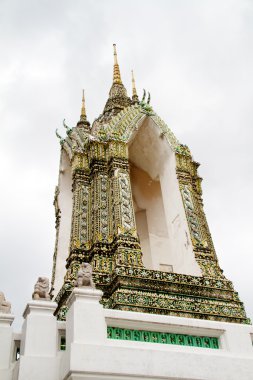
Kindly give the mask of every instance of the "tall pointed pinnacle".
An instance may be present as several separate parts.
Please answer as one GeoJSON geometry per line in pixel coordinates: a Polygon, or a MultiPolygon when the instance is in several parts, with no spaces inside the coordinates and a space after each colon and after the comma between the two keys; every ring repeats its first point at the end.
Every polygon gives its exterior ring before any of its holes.
{"type": "Polygon", "coordinates": [[[82,91],[82,101],[81,114],[80,119],[85,120],[87,119],[86,111],[85,106],[85,101],[84,92],[84,88],[82,91]]]}
{"type": "Polygon", "coordinates": [[[84,90],[82,90],[82,105],[81,110],[80,121],[76,124],[79,126],[88,126],[89,128],[90,124],[87,120],[87,118],[85,104],[84,90]]]}
{"type": "Polygon", "coordinates": [[[119,112],[126,107],[132,104],[131,99],[127,96],[127,92],[122,82],[120,72],[118,61],[117,57],[116,44],[113,44],[114,55],[113,78],[113,82],[109,93],[109,97],[106,103],[103,114],[103,119],[104,117],[107,121],[108,120],[119,112]]]}
{"type": "Polygon", "coordinates": [[[131,71],[132,75],[132,99],[134,103],[137,103],[139,101],[136,89],[135,80],[133,70],[131,71]]]}
{"type": "Polygon", "coordinates": [[[114,59],[113,76],[113,84],[122,84],[122,82],[120,72],[118,61],[117,57],[116,44],[113,44],[114,54],[114,59]]]}

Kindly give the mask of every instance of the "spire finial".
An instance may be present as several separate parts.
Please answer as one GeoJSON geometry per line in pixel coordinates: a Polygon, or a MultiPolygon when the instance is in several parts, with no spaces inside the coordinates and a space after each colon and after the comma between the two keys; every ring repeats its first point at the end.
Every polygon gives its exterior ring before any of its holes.
{"type": "Polygon", "coordinates": [[[137,94],[135,80],[133,70],[131,71],[132,75],[132,99],[134,102],[138,102],[138,96],[137,94]]]}
{"type": "Polygon", "coordinates": [[[114,64],[118,64],[117,57],[116,44],[113,44],[114,54],[114,64]]]}
{"type": "Polygon", "coordinates": [[[117,58],[116,44],[113,44],[114,54],[114,60],[113,77],[113,84],[122,84],[120,72],[117,58]]]}
{"type": "Polygon", "coordinates": [[[136,96],[137,94],[135,82],[134,74],[133,70],[131,71],[132,75],[132,96],[136,96]]]}
{"type": "Polygon", "coordinates": [[[86,121],[87,118],[86,113],[85,104],[84,89],[82,91],[82,104],[81,111],[81,115],[80,119],[84,121],[86,121]]]}
{"type": "Polygon", "coordinates": [[[82,90],[82,103],[80,119],[78,123],[76,124],[79,126],[88,126],[89,128],[90,124],[87,120],[86,110],[85,105],[85,101],[84,90],[82,90]]]}
{"type": "Polygon", "coordinates": [[[131,100],[127,95],[127,92],[122,82],[118,63],[117,56],[116,48],[116,44],[113,44],[114,57],[113,76],[113,82],[109,92],[109,97],[104,108],[103,115],[100,116],[107,122],[110,118],[114,116],[124,108],[133,104],[131,100]]]}

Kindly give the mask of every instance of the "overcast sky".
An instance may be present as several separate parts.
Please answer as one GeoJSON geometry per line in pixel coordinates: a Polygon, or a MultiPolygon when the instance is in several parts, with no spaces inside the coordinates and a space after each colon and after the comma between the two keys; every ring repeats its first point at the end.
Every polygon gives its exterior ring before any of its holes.
{"type": "Polygon", "coordinates": [[[131,68],[135,71],[136,83],[140,94],[144,88],[151,92],[151,102],[154,109],[166,122],[181,142],[189,146],[196,161],[202,163],[199,172],[203,179],[203,194],[205,210],[219,260],[226,276],[232,281],[246,307],[249,316],[253,319],[253,222],[253,155],[252,148],[253,126],[253,2],[244,0],[233,1],[217,0],[176,0],[79,1],[25,0],[0,0],[0,44],[1,48],[0,71],[0,121],[1,125],[0,152],[1,168],[0,205],[1,215],[0,288],[12,304],[12,309],[16,317],[16,327],[20,326],[22,313],[33,292],[33,287],[39,275],[51,276],[51,272],[55,238],[53,201],[54,189],[57,183],[60,148],[55,133],[56,127],[63,134],[62,121],[64,117],[69,126],[74,126],[79,118],[81,102],[81,89],[85,87],[88,118],[91,122],[102,112],[112,80],[112,44],[117,43],[118,55],[122,78],[129,92],[131,87],[131,68]]]}

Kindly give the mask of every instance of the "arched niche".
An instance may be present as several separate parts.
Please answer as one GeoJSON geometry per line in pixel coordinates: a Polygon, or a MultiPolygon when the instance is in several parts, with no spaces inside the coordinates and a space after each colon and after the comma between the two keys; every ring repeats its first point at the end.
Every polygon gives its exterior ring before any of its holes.
{"type": "Polygon", "coordinates": [[[64,278],[66,271],[65,267],[67,258],[69,253],[69,247],[71,231],[72,207],[72,177],[70,160],[68,155],[64,149],[62,149],[61,153],[59,173],[58,184],[58,204],[60,211],[60,220],[58,234],[58,238],[56,242],[56,253],[55,274],[54,289],[53,293],[56,297],[60,289],[63,284],[64,278]]]}
{"type": "Polygon", "coordinates": [[[165,271],[172,271],[178,273],[193,275],[201,275],[200,269],[195,259],[184,208],[180,192],[178,180],[176,174],[176,161],[175,154],[166,140],[162,135],[160,129],[150,117],[147,117],[139,127],[137,131],[134,131],[129,141],[129,154],[131,186],[134,205],[137,230],[140,239],[143,255],[143,262],[145,266],[150,269],[165,271]]]}

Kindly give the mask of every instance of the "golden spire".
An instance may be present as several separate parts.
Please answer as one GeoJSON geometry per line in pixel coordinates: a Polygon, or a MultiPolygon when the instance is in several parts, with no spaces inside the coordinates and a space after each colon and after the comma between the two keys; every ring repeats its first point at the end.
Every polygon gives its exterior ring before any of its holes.
{"type": "Polygon", "coordinates": [[[84,90],[82,90],[82,105],[81,110],[80,121],[76,124],[79,126],[88,126],[89,128],[90,124],[87,120],[87,118],[85,104],[84,90]]]}
{"type": "Polygon", "coordinates": [[[104,108],[103,115],[104,116],[105,115],[109,117],[109,118],[116,114],[126,107],[132,104],[132,103],[131,99],[127,96],[127,92],[122,82],[118,63],[117,56],[116,48],[116,44],[113,44],[114,54],[113,78],[113,82],[109,92],[109,97],[104,108]]]}
{"type": "Polygon", "coordinates": [[[132,99],[135,103],[135,100],[137,103],[138,99],[138,95],[137,94],[135,80],[133,70],[131,71],[132,73],[132,99]]]}
{"type": "Polygon", "coordinates": [[[114,52],[114,60],[113,77],[113,84],[122,84],[120,73],[117,57],[116,46],[116,44],[113,44],[114,52]]]}
{"type": "Polygon", "coordinates": [[[133,70],[131,71],[132,75],[132,96],[137,96],[137,93],[136,88],[134,75],[133,70]]]}
{"type": "Polygon", "coordinates": [[[85,105],[84,88],[82,91],[82,104],[81,111],[81,115],[80,119],[82,120],[86,120],[87,119],[85,105]]]}

